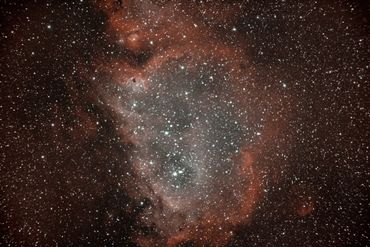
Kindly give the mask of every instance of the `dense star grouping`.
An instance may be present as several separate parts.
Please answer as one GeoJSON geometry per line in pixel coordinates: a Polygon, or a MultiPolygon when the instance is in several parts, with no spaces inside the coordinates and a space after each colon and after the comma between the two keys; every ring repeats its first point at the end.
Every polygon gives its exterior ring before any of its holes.
{"type": "Polygon", "coordinates": [[[369,135],[367,106],[370,58],[368,4],[357,1],[336,2],[332,1],[295,2],[275,1],[267,4],[247,1],[228,1],[81,0],[58,3],[54,1],[6,1],[1,3],[0,140],[0,245],[15,246],[299,246],[366,246],[369,241],[367,216],[369,207],[368,140],[369,135]]]}
{"type": "MultiPolygon", "coordinates": [[[[256,188],[254,171],[250,161],[243,161],[244,152],[261,138],[264,122],[263,117],[270,117],[261,110],[261,95],[253,95],[253,84],[247,81],[251,75],[234,66],[242,61],[234,51],[233,56],[224,57],[224,52],[210,52],[200,47],[195,51],[177,51],[175,59],[157,59],[158,55],[165,58],[172,56],[165,50],[160,50],[140,68],[136,70],[135,75],[120,73],[112,77],[111,70],[130,70],[132,65],[121,62],[117,65],[99,66],[100,74],[92,79],[96,87],[96,94],[100,96],[102,108],[111,113],[115,121],[117,133],[123,142],[134,146],[129,159],[134,168],[134,176],[140,178],[140,186],[135,185],[141,197],[146,196],[152,202],[145,218],[160,229],[170,245],[189,237],[205,233],[199,228],[202,222],[210,221],[208,214],[214,215],[222,211],[226,222],[212,220],[218,228],[221,224],[232,225],[241,221],[250,215],[232,216],[241,207],[246,207],[248,214],[255,201],[255,193],[244,195],[245,191],[256,188]],[[243,80],[243,90],[238,89],[243,80]],[[239,172],[247,168],[248,172],[239,172]]],[[[230,230],[226,230],[218,235],[230,235],[230,230]]],[[[200,241],[202,237],[194,237],[200,241]]],[[[229,237],[223,237],[224,242],[229,237]]]]}

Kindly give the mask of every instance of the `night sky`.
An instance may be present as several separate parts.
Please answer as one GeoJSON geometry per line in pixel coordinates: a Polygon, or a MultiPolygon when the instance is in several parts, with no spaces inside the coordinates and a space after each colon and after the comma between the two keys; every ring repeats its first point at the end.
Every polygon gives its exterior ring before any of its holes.
{"type": "Polygon", "coordinates": [[[370,246],[369,100],[370,64],[370,4],[366,1],[316,1],[126,0],[24,1],[0,0],[0,246],[167,246],[171,247],[216,246],[370,246]]]}

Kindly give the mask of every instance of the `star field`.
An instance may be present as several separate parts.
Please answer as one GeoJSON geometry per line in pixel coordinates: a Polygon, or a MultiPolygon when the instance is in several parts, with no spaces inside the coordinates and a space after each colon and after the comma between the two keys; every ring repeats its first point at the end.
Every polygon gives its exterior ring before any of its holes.
{"type": "Polygon", "coordinates": [[[370,48],[369,39],[369,4],[364,1],[274,1],[270,2],[226,1],[79,0],[75,1],[1,1],[0,112],[0,246],[369,246],[369,171],[369,127],[368,94],[370,48]]]}

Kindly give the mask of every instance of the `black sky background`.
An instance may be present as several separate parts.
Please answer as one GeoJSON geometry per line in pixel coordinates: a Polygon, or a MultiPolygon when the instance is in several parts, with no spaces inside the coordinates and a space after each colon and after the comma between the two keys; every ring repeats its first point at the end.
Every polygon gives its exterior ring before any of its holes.
{"type": "MultiPolygon", "coordinates": [[[[1,1],[0,100],[0,230],[0,246],[32,246],[37,240],[43,245],[53,245],[57,240],[60,246],[103,245],[134,246],[129,236],[136,231],[150,231],[135,223],[135,212],[141,208],[114,186],[117,177],[126,171],[119,168],[119,154],[126,149],[115,139],[112,123],[88,96],[91,85],[81,81],[75,91],[70,90],[68,82],[78,71],[89,67],[97,56],[112,56],[117,48],[109,40],[104,24],[106,17],[87,1],[1,1]],[[88,131],[82,116],[76,116],[75,110],[82,106],[91,118],[102,123],[95,134],[88,131]],[[17,233],[24,221],[31,225],[31,229],[44,229],[49,234],[45,237],[35,230],[30,230],[30,234],[17,233]],[[117,213],[123,221],[114,224],[106,223],[106,211],[117,213]],[[84,195],[76,197],[71,191],[78,191],[84,195]],[[99,187],[92,184],[92,180],[98,180],[99,187]],[[50,127],[52,123],[59,123],[54,129],[50,127]],[[128,203],[134,211],[127,210],[128,203]]],[[[230,246],[369,246],[369,61],[370,53],[369,4],[365,1],[317,1],[272,1],[268,3],[258,1],[248,3],[247,12],[234,24],[248,43],[249,60],[258,68],[258,73],[272,87],[280,88],[282,97],[289,98],[295,116],[288,124],[287,138],[291,139],[283,177],[278,186],[270,187],[256,211],[251,224],[240,228],[230,246]],[[314,211],[305,217],[296,216],[292,208],[292,201],[310,197],[314,202],[314,211]],[[286,83],[287,88],[281,88],[281,82],[286,83]]]]}

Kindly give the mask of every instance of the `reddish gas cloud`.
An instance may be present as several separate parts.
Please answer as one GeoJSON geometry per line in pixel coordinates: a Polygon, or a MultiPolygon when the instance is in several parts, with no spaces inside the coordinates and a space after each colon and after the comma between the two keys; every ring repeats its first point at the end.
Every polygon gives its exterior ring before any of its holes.
{"type": "MultiPolygon", "coordinates": [[[[106,29],[112,42],[123,55],[113,59],[97,58],[90,73],[81,73],[81,78],[92,81],[102,107],[115,121],[117,134],[123,143],[132,147],[131,163],[134,179],[123,187],[134,200],[149,198],[150,206],[143,211],[141,217],[142,222],[156,229],[157,233],[146,235],[138,234],[135,241],[141,246],[152,246],[156,245],[175,246],[189,241],[198,245],[222,246],[227,244],[232,237],[237,226],[247,224],[253,217],[253,212],[262,194],[267,174],[280,169],[278,162],[274,163],[275,167],[271,168],[270,156],[274,149],[274,140],[280,136],[285,123],[281,118],[286,115],[284,107],[286,103],[270,90],[265,89],[258,76],[256,70],[249,62],[244,41],[234,33],[232,41],[215,30],[215,23],[231,21],[230,15],[220,16],[202,12],[202,5],[195,11],[183,2],[173,3],[155,3],[148,1],[100,1],[95,5],[106,13],[107,21],[106,29]],[[158,133],[150,127],[163,124],[164,119],[158,115],[147,117],[142,114],[136,114],[127,104],[141,97],[153,93],[159,81],[173,81],[202,76],[205,71],[215,71],[217,78],[229,92],[223,92],[217,88],[220,100],[230,100],[235,102],[236,112],[242,111],[248,113],[248,117],[239,114],[235,121],[242,122],[250,121],[260,128],[252,142],[242,141],[235,154],[221,159],[220,165],[226,167],[222,162],[228,159],[233,165],[228,176],[216,174],[209,179],[206,175],[197,175],[197,186],[183,189],[181,193],[172,191],[161,175],[166,168],[164,164],[159,164],[160,168],[152,168],[147,164],[152,154],[148,143],[153,139],[158,138],[158,133]],[[187,71],[186,75],[181,78],[176,74],[179,68],[187,71]],[[196,196],[200,189],[206,196],[201,199],[196,196]],[[143,126],[141,133],[136,131],[137,126],[143,126]],[[213,24],[209,24],[209,19],[213,19],[213,24]],[[271,171],[266,172],[268,166],[271,171]]],[[[203,139],[194,131],[186,132],[188,136],[187,145],[202,145],[203,139]]],[[[213,169],[214,164],[209,164],[205,160],[204,169],[213,169]]],[[[212,127],[199,124],[200,132],[212,127]]],[[[214,5],[213,8],[221,12],[221,6],[214,5]]],[[[206,147],[201,153],[207,155],[206,147]]],[[[208,91],[205,95],[215,93],[208,91]]],[[[174,88],[179,84],[172,83],[174,88]]]]}

